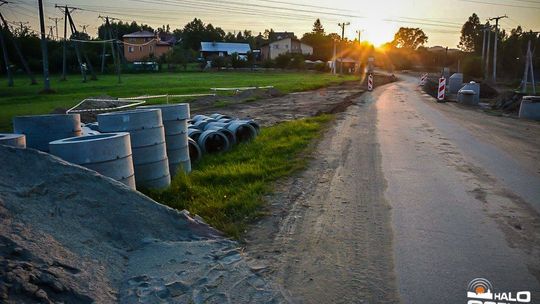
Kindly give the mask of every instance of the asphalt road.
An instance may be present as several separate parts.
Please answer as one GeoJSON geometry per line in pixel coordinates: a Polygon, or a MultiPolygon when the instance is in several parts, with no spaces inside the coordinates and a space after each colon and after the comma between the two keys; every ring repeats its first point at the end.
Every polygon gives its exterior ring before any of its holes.
{"type": "Polygon", "coordinates": [[[281,287],[291,303],[466,303],[467,284],[473,279],[481,277],[491,281],[495,292],[532,291],[534,304],[540,300],[540,123],[492,116],[451,103],[437,103],[419,90],[416,78],[402,75],[401,81],[378,88],[357,98],[352,106],[338,116],[336,121],[315,149],[314,158],[305,172],[277,186],[277,194],[270,199],[269,215],[247,234],[247,252],[254,265],[281,287]]]}
{"type": "MultiPolygon", "coordinates": [[[[467,126],[483,120],[501,119],[477,112],[470,123],[458,116],[471,115],[471,110],[448,104],[438,104],[418,91],[416,78],[402,77],[403,81],[393,84],[373,93],[371,97],[377,109],[377,133],[381,151],[383,174],[387,182],[385,196],[392,208],[393,248],[398,290],[402,303],[466,303],[465,289],[470,280],[479,277],[488,279],[497,292],[529,290],[535,292],[534,302],[540,301],[539,268],[539,245],[540,175],[534,158],[525,155],[516,145],[508,152],[503,133],[497,127],[482,134],[467,126]]],[[[514,128],[516,134],[523,125],[539,132],[537,123],[522,123],[514,119],[502,118],[510,122],[507,128],[514,128]]]]}

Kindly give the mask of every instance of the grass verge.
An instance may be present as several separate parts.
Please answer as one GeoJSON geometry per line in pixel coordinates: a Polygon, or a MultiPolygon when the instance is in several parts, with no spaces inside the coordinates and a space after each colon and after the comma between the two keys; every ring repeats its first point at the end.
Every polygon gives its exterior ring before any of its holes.
{"type": "Polygon", "coordinates": [[[247,224],[261,214],[261,205],[263,201],[263,196],[271,191],[273,182],[281,178],[286,177],[306,166],[308,160],[307,155],[311,146],[310,142],[320,136],[325,126],[332,119],[332,115],[322,115],[316,117],[286,122],[270,127],[262,129],[261,134],[253,142],[236,146],[232,151],[226,153],[214,155],[206,155],[190,175],[180,174],[173,179],[171,187],[163,191],[144,191],[148,195],[159,202],[180,210],[185,209],[202,217],[209,224],[231,236],[238,238],[243,232],[247,224]]]}

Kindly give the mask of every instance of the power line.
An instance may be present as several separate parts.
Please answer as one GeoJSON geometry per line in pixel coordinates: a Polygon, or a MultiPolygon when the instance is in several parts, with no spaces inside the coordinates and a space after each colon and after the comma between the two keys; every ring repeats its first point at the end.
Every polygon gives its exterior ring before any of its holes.
{"type": "Polygon", "coordinates": [[[508,7],[517,8],[537,9],[540,10],[540,7],[530,6],[519,5],[509,4],[499,3],[483,1],[473,0],[459,0],[457,1],[475,3],[482,4],[491,5],[508,7]]]}

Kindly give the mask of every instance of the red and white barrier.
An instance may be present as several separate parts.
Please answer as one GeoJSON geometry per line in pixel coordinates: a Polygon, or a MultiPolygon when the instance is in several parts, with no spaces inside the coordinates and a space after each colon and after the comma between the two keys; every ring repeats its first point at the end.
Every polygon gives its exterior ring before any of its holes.
{"type": "Polygon", "coordinates": [[[423,74],[422,75],[420,81],[420,86],[424,86],[427,80],[428,76],[428,75],[429,74],[425,73],[423,74]]]}
{"type": "Polygon", "coordinates": [[[372,91],[373,89],[373,76],[374,75],[370,74],[368,76],[368,91],[372,91]]]}
{"type": "Polygon", "coordinates": [[[446,79],[443,77],[442,76],[439,80],[438,93],[438,97],[436,98],[440,101],[443,101],[445,98],[446,83],[446,79]]]}

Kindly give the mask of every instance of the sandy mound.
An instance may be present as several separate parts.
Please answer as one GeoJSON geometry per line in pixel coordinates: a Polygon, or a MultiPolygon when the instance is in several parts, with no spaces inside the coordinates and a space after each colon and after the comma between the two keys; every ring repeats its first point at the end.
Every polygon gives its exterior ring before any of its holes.
{"type": "Polygon", "coordinates": [[[81,167],[72,165],[50,155],[33,150],[24,150],[0,146],[0,244],[0,303],[56,302],[77,303],[135,303],[187,303],[214,303],[282,302],[283,298],[247,266],[235,242],[223,238],[219,232],[187,214],[163,206],[117,182],[81,167]]]}

